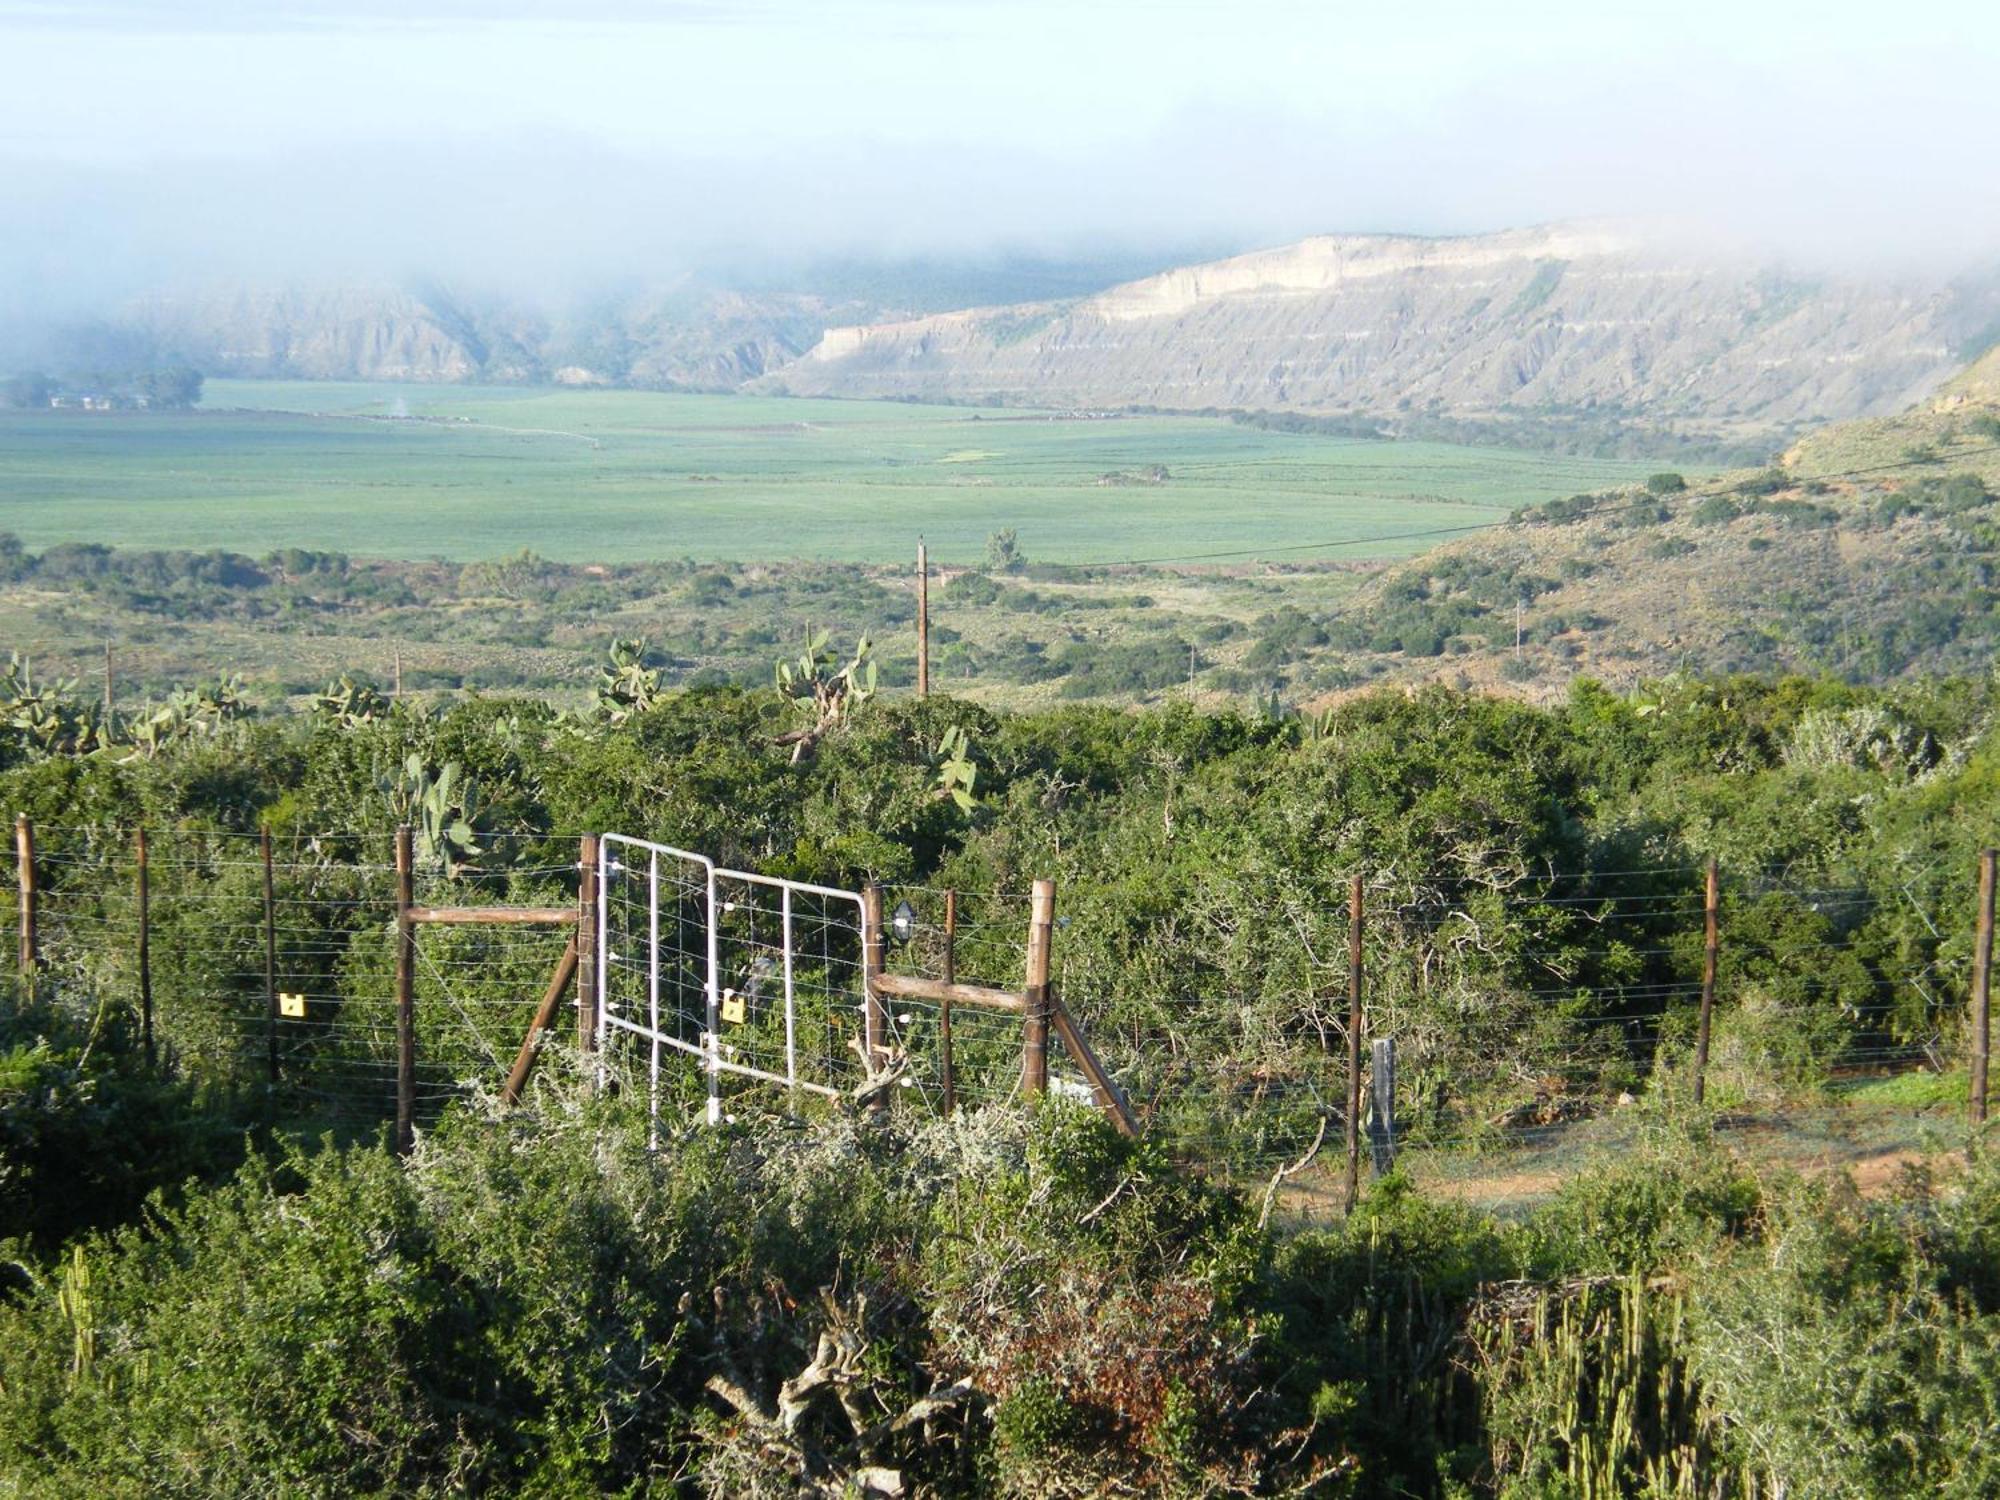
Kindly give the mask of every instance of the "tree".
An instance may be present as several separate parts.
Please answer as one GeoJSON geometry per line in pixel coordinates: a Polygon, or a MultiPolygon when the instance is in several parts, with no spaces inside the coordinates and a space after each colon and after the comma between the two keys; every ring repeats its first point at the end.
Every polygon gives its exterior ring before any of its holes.
{"type": "Polygon", "coordinates": [[[201,398],[204,378],[198,370],[181,366],[146,371],[138,381],[139,392],[153,408],[188,409],[198,404],[201,398]]]}
{"type": "Polygon", "coordinates": [[[0,389],[0,402],[8,406],[23,409],[46,407],[57,390],[55,382],[48,375],[38,372],[25,372],[8,379],[0,389]]]}
{"type": "Polygon", "coordinates": [[[1023,569],[1026,561],[1019,548],[1016,532],[1013,528],[1006,528],[990,535],[987,542],[986,553],[988,570],[1001,573],[1018,573],[1023,569]]]}

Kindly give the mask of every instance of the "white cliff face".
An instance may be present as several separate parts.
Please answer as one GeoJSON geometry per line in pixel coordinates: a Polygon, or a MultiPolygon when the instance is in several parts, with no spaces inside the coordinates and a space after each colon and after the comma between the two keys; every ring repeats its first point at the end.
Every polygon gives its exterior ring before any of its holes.
{"type": "Polygon", "coordinates": [[[1180,316],[1203,304],[1224,298],[1257,297],[1284,298],[1336,294],[1358,281],[1441,272],[1465,283],[1493,279],[1500,269],[1524,260],[1604,258],[1631,249],[1629,242],[1608,230],[1557,227],[1470,238],[1434,239],[1380,236],[1319,236],[1279,249],[1255,252],[1200,266],[1180,268],[1111,290],[1084,303],[1081,310],[1111,320],[1180,316]]]}
{"type": "Polygon", "coordinates": [[[1752,427],[1893,411],[1924,397],[1954,370],[1962,329],[1991,321],[2000,298],[1935,287],[1789,278],[1744,263],[1673,258],[1616,229],[1581,224],[1444,240],[1381,236],[1332,236],[1155,275],[1067,305],[1042,304],[830,330],[808,357],[769,376],[758,388],[801,393],[1199,409],[1207,407],[1389,415],[1413,410],[1468,418],[1564,409],[1752,427]]]}

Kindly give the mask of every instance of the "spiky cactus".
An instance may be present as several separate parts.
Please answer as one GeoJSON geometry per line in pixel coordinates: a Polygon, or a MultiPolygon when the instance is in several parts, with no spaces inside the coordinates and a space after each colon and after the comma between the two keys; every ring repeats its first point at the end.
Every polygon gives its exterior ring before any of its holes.
{"type": "Polygon", "coordinates": [[[774,676],[778,691],[806,722],[802,727],[778,736],[774,744],[791,746],[793,764],[808,758],[821,740],[839,726],[855,707],[873,697],[877,689],[878,671],[868,637],[861,638],[851,658],[835,671],[838,655],[828,649],[829,632],[809,630],[801,656],[777,663],[774,676]]]}
{"type": "Polygon", "coordinates": [[[421,865],[441,865],[448,876],[455,877],[478,862],[489,851],[482,842],[479,824],[483,814],[477,780],[465,774],[457,762],[448,762],[434,772],[419,754],[411,753],[394,774],[381,777],[377,782],[397,820],[412,827],[414,859],[421,865]]]}
{"type": "Polygon", "coordinates": [[[597,712],[600,718],[614,725],[622,724],[635,714],[643,713],[659,699],[663,685],[661,672],[645,664],[646,642],[642,639],[615,639],[609,648],[607,664],[599,670],[595,695],[597,712]]]}

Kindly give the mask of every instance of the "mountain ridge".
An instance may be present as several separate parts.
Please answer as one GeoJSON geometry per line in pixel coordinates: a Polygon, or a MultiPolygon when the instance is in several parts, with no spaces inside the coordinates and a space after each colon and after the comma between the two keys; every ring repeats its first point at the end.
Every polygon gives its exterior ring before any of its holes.
{"type": "Polygon", "coordinates": [[[764,392],[973,402],[1279,411],[1335,416],[1422,413],[1464,419],[1584,408],[1672,423],[1770,430],[1901,410],[1935,391],[1962,363],[1959,344],[2000,310],[2000,281],[1805,276],[1738,256],[1683,259],[1609,224],[1558,224],[1477,236],[1330,235],[1164,272],[1075,300],[961,310],[898,322],[832,328],[800,358],[751,384],[764,392]]]}
{"type": "Polygon", "coordinates": [[[1381,424],[1390,433],[1458,428],[1498,439],[1543,425],[1559,436],[1619,430],[1722,449],[1769,446],[1825,422],[1884,416],[1994,384],[1991,366],[1960,372],[2000,328],[2000,276],[1809,274],[1738,253],[1677,249],[1624,225],[1584,220],[1464,236],[1334,234],[1116,278],[1132,264],[827,267],[736,280],[688,274],[569,302],[465,293],[438,282],[203,287],[142,297],[87,329],[70,331],[61,358],[73,369],[181,362],[218,376],[593,385],[1008,405],[1227,412],[1381,424]],[[957,301],[985,290],[999,300],[957,301]]]}

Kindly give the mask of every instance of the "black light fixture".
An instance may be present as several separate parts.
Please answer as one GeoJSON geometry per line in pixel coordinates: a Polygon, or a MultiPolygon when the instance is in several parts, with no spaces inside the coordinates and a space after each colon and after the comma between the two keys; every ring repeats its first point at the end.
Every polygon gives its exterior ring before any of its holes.
{"type": "Polygon", "coordinates": [[[905,899],[899,902],[892,915],[890,926],[890,938],[900,945],[907,945],[914,937],[917,925],[917,914],[909,901],[905,899]]]}

